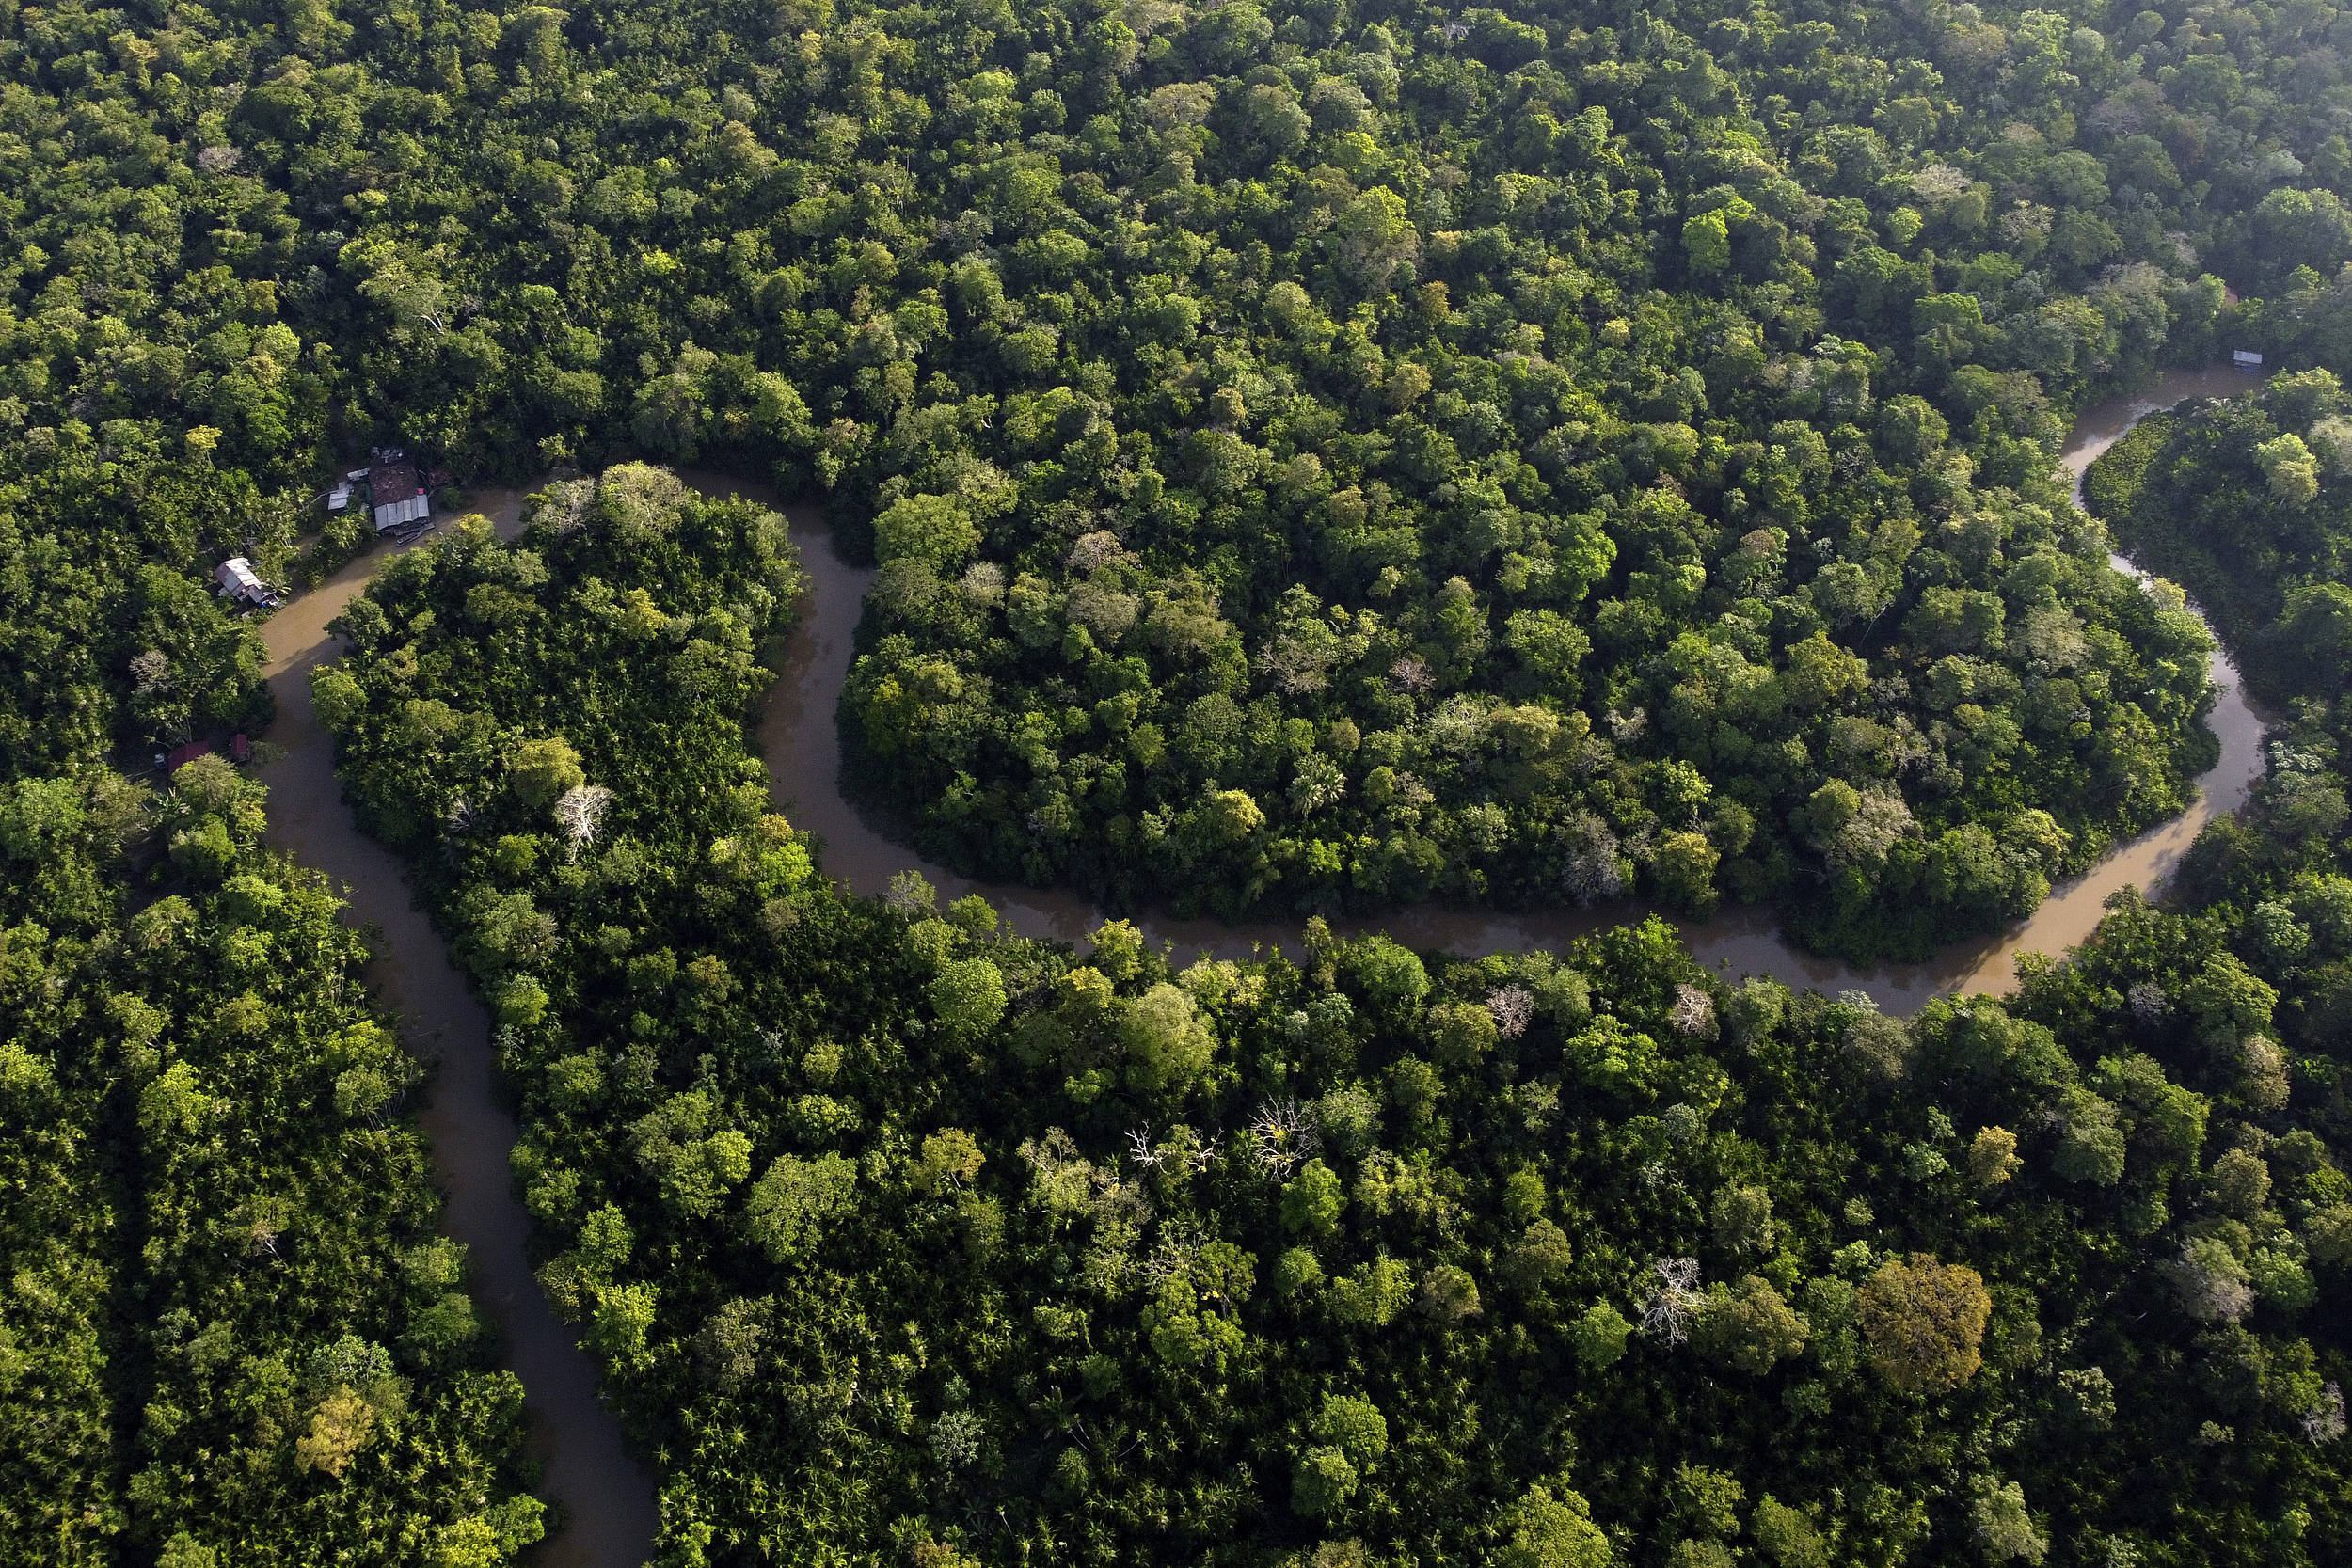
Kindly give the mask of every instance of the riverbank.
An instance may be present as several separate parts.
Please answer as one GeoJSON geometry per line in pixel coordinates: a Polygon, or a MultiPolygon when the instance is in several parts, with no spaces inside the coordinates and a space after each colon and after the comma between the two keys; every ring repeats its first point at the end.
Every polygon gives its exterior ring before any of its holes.
{"type": "MultiPolygon", "coordinates": [[[[271,789],[268,843],[328,876],[346,899],[346,919],[372,931],[370,981],[399,1020],[406,1046],[436,1069],[420,1117],[447,1200],[440,1229],[469,1249],[471,1293],[500,1335],[502,1365],[523,1382],[532,1459],[545,1466],[539,1493],[558,1510],[559,1528],[533,1560],[546,1568],[637,1568],[651,1553],[657,1517],[652,1473],[624,1447],[618,1422],[599,1402],[595,1366],[545,1302],[527,1262],[528,1215],[514,1192],[508,1161],[517,1130],[494,1093],[491,1020],[449,960],[445,945],[414,902],[398,859],[358,831],[334,775],[332,738],[314,711],[310,672],[340,654],[340,641],[326,629],[391,550],[380,547],[353,560],[262,624],[266,679],[278,705],[268,760],[256,774],[271,789]]],[[[507,538],[519,531],[523,492],[501,489],[470,498],[507,538]]]]}
{"type": "MultiPolygon", "coordinates": [[[[2210,673],[2221,695],[2210,721],[2222,746],[2218,764],[2197,781],[2201,795],[2185,813],[2115,848],[2085,875],[2054,890],[2033,915],[1999,935],[1947,947],[1923,963],[1856,966],[1804,951],[1783,938],[1769,909],[1734,907],[1703,921],[1668,916],[1696,957],[1733,974],[1768,974],[1793,987],[1866,991],[1888,1011],[1910,1012],[1939,993],[2010,990],[2020,954],[2059,954],[2090,935],[2114,891],[2158,886],[2215,815],[2236,809],[2262,770],[2263,721],[2245,700],[2234,665],[2217,649],[2210,673]]],[[[881,893],[900,870],[920,870],[947,898],[977,892],[997,906],[1011,928],[1023,935],[1078,942],[1105,917],[1092,902],[1069,890],[977,882],[920,859],[843,792],[834,714],[851,662],[855,631],[874,572],[844,563],[815,509],[785,508],[812,586],[763,713],[759,739],[778,809],[823,841],[826,872],[863,894],[881,893]]],[[[1410,947],[1467,955],[1561,948],[1581,936],[1653,913],[1645,902],[1626,901],[1592,908],[1510,911],[1417,905],[1336,922],[1343,930],[1381,930],[1410,947]]],[[[2169,373],[2146,391],[2096,405],[2080,416],[2061,458],[2079,482],[2082,471],[2147,413],[2191,397],[2242,393],[2256,384],[2232,370],[2169,373]]],[[[1298,942],[1299,917],[1230,925],[1148,912],[1135,918],[1149,941],[1172,944],[1180,956],[1242,957],[1298,942]]],[[[775,503],[771,491],[713,474],[688,473],[697,487],[775,503]]]]}

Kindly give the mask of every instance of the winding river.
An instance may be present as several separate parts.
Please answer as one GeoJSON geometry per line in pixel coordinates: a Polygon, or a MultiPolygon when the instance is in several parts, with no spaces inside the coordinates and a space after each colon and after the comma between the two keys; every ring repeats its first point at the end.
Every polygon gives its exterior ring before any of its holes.
{"type": "MultiPolygon", "coordinates": [[[[1735,907],[1703,921],[1677,917],[1674,922],[1695,955],[1733,974],[1770,974],[1798,988],[1866,990],[1888,1010],[1909,1012],[1940,992],[2007,990],[2020,953],[2059,953],[2091,934],[2109,895],[2125,886],[2151,887],[2162,879],[2214,815],[2235,809],[2262,770],[2262,721],[2244,700],[2233,663],[2217,651],[2211,670],[2221,697],[2210,721],[2222,745],[2218,765],[2197,781],[2201,794],[2185,814],[2118,847],[2080,878],[2057,889],[2031,917],[1997,937],[1950,945],[1923,963],[1856,967],[1804,952],[1781,938],[1769,910],[1735,907]]],[[[841,792],[834,719],[871,571],[842,562],[822,522],[808,509],[786,508],[813,586],[763,718],[761,740],[773,795],[794,824],[821,837],[825,870],[861,893],[880,893],[893,874],[913,866],[937,885],[944,898],[979,892],[1024,935],[1078,942],[1104,917],[1091,902],[1067,890],[977,883],[921,860],[841,792]]],[[[1593,908],[1506,911],[1420,904],[1336,923],[1348,929],[1381,929],[1414,948],[1470,954],[1560,948],[1577,936],[1646,915],[1646,904],[1628,901],[1593,908]]],[[[2062,457],[2080,492],[2081,473],[2145,414],[2192,397],[2243,394],[2256,384],[2229,369],[2167,374],[2144,392],[2095,405],[2080,417],[2062,457]]],[[[1172,943],[1181,958],[1199,952],[1237,958],[1298,941],[1298,918],[1233,924],[1147,914],[1136,919],[1149,940],[1172,943]]],[[[772,500],[768,491],[711,474],[687,474],[697,486],[772,500]]]]}
{"type": "MultiPolygon", "coordinates": [[[[594,1365],[548,1307],[526,1263],[529,1219],[515,1194],[507,1161],[517,1129],[494,1092],[489,1021],[410,895],[398,859],[358,832],[334,775],[332,743],[312,705],[308,673],[340,650],[326,626],[362,588],[383,553],[372,551],[280,610],[263,626],[267,678],[279,708],[258,775],[272,789],[270,841],[343,887],[351,921],[373,929],[371,979],[399,1016],[407,1044],[437,1068],[421,1119],[448,1200],[441,1227],[470,1250],[473,1291],[501,1335],[502,1363],[524,1382],[532,1456],[546,1466],[541,1492],[561,1508],[562,1528],[537,1559],[551,1568],[634,1568],[649,1556],[656,1523],[655,1482],[597,1396],[594,1365]]],[[[823,841],[825,870],[859,893],[880,893],[898,871],[920,869],[948,898],[978,891],[1024,935],[1079,942],[1104,918],[1089,902],[1067,891],[977,883],[917,859],[840,792],[834,719],[870,571],[844,564],[813,510],[786,508],[813,586],[763,715],[759,738],[778,807],[823,841]]],[[[2262,721],[2240,695],[2235,669],[2217,652],[2212,672],[2223,693],[2212,719],[2222,754],[2187,813],[2119,848],[2000,938],[1952,946],[1923,964],[1856,968],[1804,953],[1780,939],[1767,911],[1739,910],[1677,925],[1695,954],[1731,974],[1768,974],[1795,986],[1866,990],[1890,1010],[1909,1011],[1938,992],[2007,989],[2018,953],[2057,953],[2090,934],[2110,892],[2159,882],[2211,817],[2238,806],[2262,769],[2262,721]]],[[[1632,901],[1591,910],[1505,912],[1420,905],[1345,925],[1379,927],[1413,947],[1468,954],[1560,947],[1579,935],[1648,912],[1632,901]]],[[[2144,414],[2191,397],[2248,391],[2247,378],[2219,370],[2165,376],[2145,393],[2091,407],[2080,419],[2063,458],[2079,481],[2082,470],[2144,414]]],[[[1146,915],[1137,924],[1180,953],[1244,957],[1298,940],[1296,920],[1230,925],[1146,915]]],[[[481,491],[472,499],[508,538],[519,529],[521,491],[481,491]]],[[[766,487],[690,471],[698,488],[773,502],[766,487]]]]}

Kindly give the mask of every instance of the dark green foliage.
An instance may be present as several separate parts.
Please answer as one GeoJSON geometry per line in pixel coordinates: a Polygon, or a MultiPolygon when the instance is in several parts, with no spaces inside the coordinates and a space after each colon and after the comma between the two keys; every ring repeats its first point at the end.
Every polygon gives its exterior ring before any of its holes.
{"type": "Polygon", "coordinates": [[[151,433],[124,421],[95,436],[86,425],[43,431],[40,438],[0,443],[0,775],[53,770],[120,747],[134,756],[257,725],[268,715],[268,697],[260,686],[261,649],[251,632],[226,614],[194,576],[212,552],[235,553],[241,533],[254,524],[261,501],[244,472],[178,459],[159,450],[151,433]]]}
{"type": "MultiPolygon", "coordinates": [[[[754,462],[834,501],[845,546],[881,558],[843,727],[861,777],[959,864],[1229,911],[1410,898],[1778,900],[1814,943],[1866,955],[1991,927],[2184,795],[2207,689],[2195,623],[2119,578],[2049,476],[2069,407],[2107,385],[2238,344],[2338,364],[2352,340],[2338,14],[2326,5],[2224,9],[1370,6],[874,7],[864,0],[126,10],[70,1],[1,14],[0,653],[8,1304],[0,1322],[0,1513],[10,1560],[496,1561],[536,1525],[514,1491],[514,1386],[489,1374],[399,1105],[409,1075],[355,991],[356,952],[314,883],[253,850],[258,803],[218,768],[183,776],[129,871],[117,851],[140,812],[95,764],[259,720],[255,645],[202,593],[221,554],[284,568],[300,501],[334,454],[397,438],[474,474],[643,456],[754,462]]],[[[1545,958],[1447,964],[1313,930],[1299,958],[1178,971],[1113,927],[1089,958],[996,936],[987,911],[841,900],[766,799],[739,721],[796,579],[772,517],[683,500],[648,469],[557,492],[522,551],[469,530],[390,571],[347,622],[359,657],[317,688],[369,822],[398,847],[501,1022],[547,1280],[663,1468],[669,1560],[1661,1561],[2325,1561],[2345,1556],[2337,1293],[2352,1254],[2340,1061],[2352,1039],[2352,898],[2341,859],[2352,607],[2337,546],[2331,390],[2307,380],[2111,458],[2117,531],[2165,549],[2296,716],[2252,810],[2200,840],[2175,912],[2126,902],[2078,961],[2035,974],[2015,1006],[1940,1004],[1915,1024],[1703,974],[1655,924],[1545,958]],[[1965,1262],[1989,1290],[1980,1371],[1893,1386],[1866,1289],[1889,1256],[1965,1262]]]]}
{"type": "MultiPolygon", "coordinates": [[[[1295,958],[1176,965],[1113,924],[1089,956],[1001,935],[910,880],[889,900],[849,900],[805,874],[771,888],[732,869],[747,835],[740,689],[680,694],[667,662],[612,642],[612,617],[640,581],[594,501],[569,534],[552,500],[517,549],[466,536],[381,579],[361,606],[342,737],[364,809],[398,824],[433,906],[492,993],[528,972],[550,1003],[505,1042],[526,1130],[516,1164],[545,1232],[542,1279],[597,1352],[630,1428],[663,1462],[665,1561],[801,1560],[828,1551],[1011,1564],[1049,1536],[1077,1561],[1717,1561],[1737,1545],[1780,1563],[1975,1561],[1979,1540],[2135,1545],[2149,1560],[2224,1564],[2276,1551],[2316,1562],[2347,1544],[2328,1426],[2345,1352],[2314,1291],[2351,1249],[2332,1119],[2282,1109],[2214,1038],[2266,1014],[2269,982],[2194,948],[2195,922],[2123,906],[2083,965],[2038,976],[2017,1004],[1938,1002],[1915,1025],[1761,982],[1724,989],[1656,922],[1602,935],[1564,955],[1438,961],[1310,926],[1295,958]],[[563,733],[588,778],[673,782],[660,812],[620,799],[610,835],[573,858],[504,851],[536,818],[494,757],[398,744],[417,704],[443,704],[487,737],[563,733]],[[451,610],[531,559],[541,572],[497,657],[449,629],[451,610]],[[2143,1027],[2098,966],[2153,944],[2171,1009],[2143,1027]],[[677,1152],[725,1139],[746,1153],[680,1204],[677,1152]],[[2087,1182],[2068,1164],[2069,1138],[2095,1120],[2122,1155],[2087,1182]],[[1973,1174],[1982,1128],[2025,1129],[2000,1182],[1973,1174]],[[961,1005],[972,965],[994,973],[1006,1003],[995,1022],[961,1005]]],[[[784,568],[756,555],[757,515],[674,497],[677,551],[645,567],[675,626],[784,568]]],[[[2302,903],[2313,930],[2339,917],[2317,884],[2302,903]]]]}
{"type": "Polygon", "coordinates": [[[464,1287],[464,1250],[433,1234],[437,1205],[421,1137],[402,1107],[420,1072],[369,1006],[359,977],[365,953],[321,880],[259,849],[262,793],[215,758],[183,767],[159,801],[103,769],[16,778],[0,794],[1,1163],[11,1196],[0,1232],[0,1274],[11,1281],[0,1338],[0,1561],[119,1563],[312,1560],[326,1552],[358,1563],[501,1562],[541,1534],[540,1504],[520,1491],[521,1386],[488,1366],[489,1347],[464,1287]],[[188,868],[140,887],[125,857],[203,832],[221,852],[165,862],[188,868]]]}
{"type": "MultiPolygon", "coordinates": [[[[992,877],[1073,880],[1180,910],[1321,909],[1440,895],[1517,904],[1639,891],[1703,913],[1729,892],[1777,898],[1810,942],[1858,955],[1915,952],[2028,909],[2113,836],[2177,808],[2202,695],[2193,628],[2165,621],[2107,572],[2097,535],[2063,524],[2046,478],[2061,406],[2088,376],[2150,364],[2171,327],[2197,353],[2218,303],[2153,214],[2181,200],[2183,177],[2165,146],[2123,132],[2162,105],[2137,57],[2044,15],[1899,22],[1857,13],[1791,51],[1778,24],[1482,13],[1477,25],[1202,20],[1145,49],[1138,71],[981,74],[918,139],[946,139],[904,197],[914,210],[968,190],[981,199],[950,220],[923,265],[855,273],[909,357],[877,376],[819,335],[842,304],[836,269],[821,275],[798,230],[771,232],[787,305],[778,335],[815,380],[816,472],[881,510],[869,538],[882,563],[842,736],[865,783],[906,811],[922,847],[992,877]],[[2006,69],[2003,119],[1940,86],[2006,69]],[[2015,102],[2005,55],[2066,60],[2015,102]],[[935,343],[898,325],[934,308],[961,330],[935,343]],[[1852,799],[1834,822],[1804,808],[1834,784],[1852,799]]],[[[818,189],[798,140],[775,166],[818,189]]]]}
{"type": "MultiPolygon", "coordinates": [[[[2179,580],[2232,646],[2247,649],[2246,673],[2253,691],[2277,706],[2306,695],[2330,699],[2352,685],[2352,407],[2332,372],[2323,370],[2275,376],[2259,396],[2199,403],[2147,420],[2093,467],[2085,498],[2151,568],[2179,580]]],[[[2330,832],[2341,824],[2321,818],[2309,831],[2330,832]]]]}

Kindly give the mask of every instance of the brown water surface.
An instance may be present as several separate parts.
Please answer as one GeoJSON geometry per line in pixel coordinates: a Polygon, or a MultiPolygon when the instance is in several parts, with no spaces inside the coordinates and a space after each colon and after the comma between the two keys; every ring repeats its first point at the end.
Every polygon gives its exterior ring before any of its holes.
{"type": "MultiPolygon", "coordinates": [[[[871,570],[850,566],[833,550],[830,533],[812,509],[787,509],[812,587],[763,717],[760,739],[774,797],[790,820],[822,838],[824,869],[860,893],[880,893],[898,871],[918,869],[947,897],[980,892],[1025,935],[1078,942],[1105,917],[1092,902],[1068,890],[975,882],[925,861],[890,835],[894,826],[845,794],[834,721],[871,570]]],[[[1856,966],[1807,953],[1782,938],[1769,911],[1730,908],[1703,922],[1670,916],[1694,955],[1732,974],[1769,974],[1795,987],[1865,990],[1889,1010],[1910,1011],[1941,992],[2010,990],[2018,955],[2060,953],[2092,932],[2109,895],[2124,886],[2153,887],[2163,879],[2213,815],[2236,808],[2262,769],[2262,721],[2244,700],[2233,665],[2217,651],[2211,670],[2221,695],[2211,722],[2222,746],[2219,764],[2197,781],[2201,794],[2185,814],[2118,847],[2082,877],[2055,890],[2032,916],[1997,937],[1949,945],[1923,963],[1856,966]]],[[[1515,912],[1421,904],[1334,923],[1344,930],[1383,930],[1408,946],[1467,955],[1560,948],[1577,937],[1650,913],[1646,904],[1627,901],[1587,910],[1562,908],[1515,912]]],[[[2081,472],[2146,413],[2195,396],[2242,394],[2257,384],[2233,371],[2167,374],[2146,392],[2093,406],[2080,417],[2062,458],[2079,483],[2081,472]]],[[[1230,924],[1149,912],[1136,919],[1150,940],[1172,944],[1182,958],[1200,953],[1237,958],[1299,942],[1297,918],[1230,924]]],[[[687,474],[697,487],[773,501],[766,489],[708,474],[687,474]]]]}
{"type": "MultiPolygon", "coordinates": [[[[369,978],[396,1014],[407,1046],[437,1068],[420,1117],[447,1200],[440,1228],[469,1250],[471,1293],[500,1332],[503,1365],[523,1382],[532,1456],[546,1466],[540,1494],[559,1506],[562,1527],[535,1560],[557,1568],[636,1568],[651,1552],[656,1518],[652,1473],[624,1448],[618,1422],[598,1400],[595,1366],[551,1312],[529,1269],[524,1247],[531,1221],[514,1193],[508,1161],[517,1129],[493,1094],[490,1019],[450,962],[444,945],[414,901],[398,859],[359,832],[339,791],[331,738],[316,714],[308,681],[310,670],[340,653],[340,641],[326,629],[389,552],[378,547],[278,610],[262,626],[268,683],[279,707],[258,778],[271,789],[269,842],[326,875],[343,890],[350,922],[375,929],[369,978]]],[[[470,500],[510,537],[519,527],[521,491],[477,491],[470,500]]]]}

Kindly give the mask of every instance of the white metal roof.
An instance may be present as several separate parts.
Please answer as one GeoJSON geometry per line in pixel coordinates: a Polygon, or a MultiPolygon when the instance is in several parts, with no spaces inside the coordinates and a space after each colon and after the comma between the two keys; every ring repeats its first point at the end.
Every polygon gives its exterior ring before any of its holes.
{"type": "Polygon", "coordinates": [[[263,597],[269,592],[246,557],[235,557],[225,562],[215,570],[215,579],[222,591],[250,597],[263,597]]]}
{"type": "Polygon", "coordinates": [[[429,515],[431,502],[427,495],[420,493],[413,496],[376,506],[373,510],[374,526],[380,531],[425,518],[429,515]]]}

